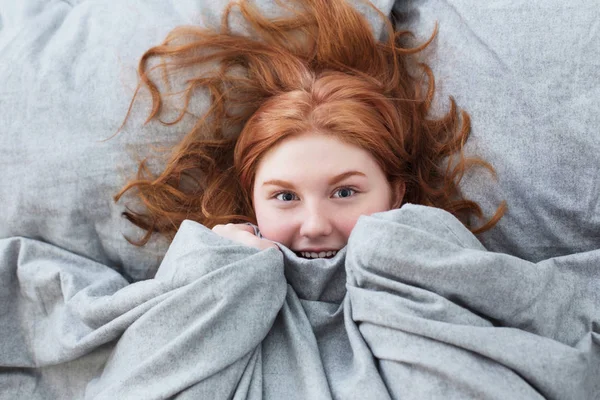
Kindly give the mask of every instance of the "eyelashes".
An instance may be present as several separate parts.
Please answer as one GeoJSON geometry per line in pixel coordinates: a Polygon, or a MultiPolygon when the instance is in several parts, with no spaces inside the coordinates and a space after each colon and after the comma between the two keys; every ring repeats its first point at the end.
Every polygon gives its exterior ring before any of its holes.
{"type": "Polygon", "coordinates": [[[341,188],[336,190],[334,193],[338,193],[344,190],[352,192],[352,194],[347,196],[339,196],[336,198],[345,198],[352,197],[353,194],[354,196],[357,192],[356,190],[350,187],[343,187],[341,188]]]}
{"type": "MultiPolygon", "coordinates": [[[[356,188],[349,186],[344,186],[336,188],[331,195],[335,198],[342,199],[353,197],[360,192],[356,188]],[[336,196],[334,195],[344,191],[351,192],[344,196],[336,196]]],[[[280,191],[273,194],[271,198],[287,203],[299,200],[299,197],[292,191],[287,190],[285,191],[280,191]]]]}
{"type": "Polygon", "coordinates": [[[298,197],[292,192],[288,191],[282,191],[284,192],[279,192],[274,195],[273,198],[283,202],[290,202],[294,200],[297,200],[298,197]],[[280,196],[287,196],[285,195],[290,195],[294,197],[294,198],[291,199],[287,198],[289,199],[280,198],[280,196]]]}

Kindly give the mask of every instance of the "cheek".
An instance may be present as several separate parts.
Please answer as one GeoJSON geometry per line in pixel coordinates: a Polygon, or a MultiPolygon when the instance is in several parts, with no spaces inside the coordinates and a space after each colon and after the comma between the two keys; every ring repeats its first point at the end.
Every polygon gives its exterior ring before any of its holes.
{"type": "Polygon", "coordinates": [[[374,213],[390,210],[389,198],[382,197],[374,200],[370,199],[372,203],[368,202],[366,207],[364,204],[359,206],[354,210],[347,211],[338,219],[337,226],[340,233],[345,237],[346,241],[349,237],[358,220],[361,215],[370,215],[374,213]]]}
{"type": "Polygon", "coordinates": [[[284,219],[280,213],[267,207],[265,208],[257,207],[255,211],[256,214],[257,224],[263,237],[269,240],[277,242],[289,247],[293,237],[294,230],[292,224],[284,219]]]}
{"type": "Polygon", "coordinates": [[[346,243],[350,235],[358,220],[360,216],[364,214],[360,210],[354,211],[344,210],[346,211],[336,219],[336,226],[338,231],[343,237],[346,243]]]}

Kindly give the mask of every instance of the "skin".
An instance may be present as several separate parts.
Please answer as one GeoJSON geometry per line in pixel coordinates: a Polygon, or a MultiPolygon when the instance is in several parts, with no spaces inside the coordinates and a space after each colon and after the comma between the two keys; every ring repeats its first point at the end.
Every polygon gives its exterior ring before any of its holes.
{"type": "Polygon", "coordinates": [[[388,210],[400,206],[404,191],[404,185],[391,186],[382,170],[369,152],[358,147],[341,141],[332,136],[316,133],[309,133],[284,140],[264,155],[258,167],[253,190],[253,203],[259,229],[265,239],[260,239],[255,236],[251,227],[243,224],[218,225],[213,230],[217,233],[244,244],[262,249],[275,246],[273,242],[278,242],[295,251],[300,255],[300,251],[321,252],[341,249],[346,245],[351,232],[360,216],[388,210]]]}

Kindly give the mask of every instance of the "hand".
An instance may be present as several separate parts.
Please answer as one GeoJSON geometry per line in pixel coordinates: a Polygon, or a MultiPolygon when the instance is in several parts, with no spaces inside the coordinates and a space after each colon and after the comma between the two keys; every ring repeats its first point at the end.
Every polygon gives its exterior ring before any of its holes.
{"type": "Polygon", "coordinates": [[[242,244],[262,250],[269,248],[274,248],[279,249],[275,243],[266,239],[259,239],[254,233],[254,229],[252,226],[245,224],[236,224],[230,223],[223,225],[224,224],[217,225],[211,230],[220,236],[221,236],[242,244]]]}

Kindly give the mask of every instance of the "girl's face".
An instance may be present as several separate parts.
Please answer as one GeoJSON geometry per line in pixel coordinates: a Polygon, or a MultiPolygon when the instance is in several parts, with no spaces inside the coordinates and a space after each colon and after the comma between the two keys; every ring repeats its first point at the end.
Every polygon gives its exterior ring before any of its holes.
{"type": "Polygon", "coordinates": [[[402,198],[404,187],[397,188],[394,193],[382,170],[370,153],[360,148],[323,134],[310,133],[285,139],[265,154],[258,167],[253,190],[253,203],[259,229],[265,238],[282,244],[296,252],[299,256],[312,258],[318,257],[331,257],[333,252],[345,247],[352,229],[360,216],[389,210],[393,207],[392,200],[399,205],[402,198]]]}

